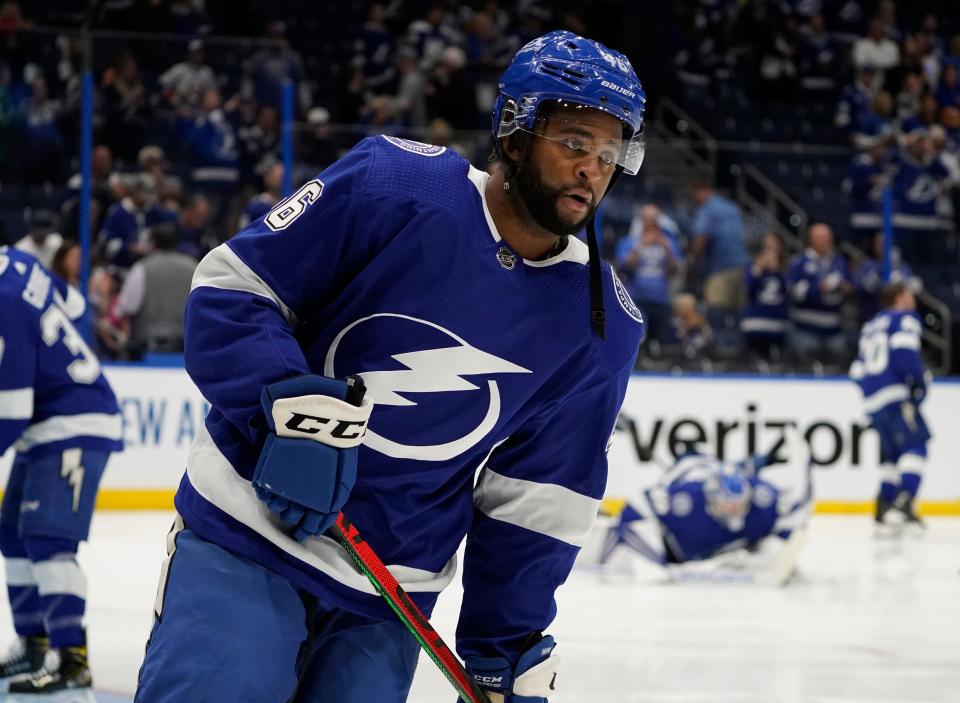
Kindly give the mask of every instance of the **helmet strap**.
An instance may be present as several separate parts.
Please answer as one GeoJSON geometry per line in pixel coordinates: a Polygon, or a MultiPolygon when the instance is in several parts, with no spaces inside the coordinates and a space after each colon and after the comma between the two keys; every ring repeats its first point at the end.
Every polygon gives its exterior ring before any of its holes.
{"type": "Polygon", "coordinates": [[[595,220],[595,216],[589,219],[587,223],[587,240],[589,256],[590,301],[591,315],[591,325],[593,330],[601,339],[605,339],[605,312],[599,248],[595,220]]]}

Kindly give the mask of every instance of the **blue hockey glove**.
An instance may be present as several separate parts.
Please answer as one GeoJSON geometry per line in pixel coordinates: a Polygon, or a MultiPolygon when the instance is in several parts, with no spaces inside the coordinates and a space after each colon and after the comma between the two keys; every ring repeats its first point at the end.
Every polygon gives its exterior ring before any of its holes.
{"type": "Polygon", "coordinates": [[[484,658],[472,657],[465,660],[465,668],[474,681],[487,693],[492,703],[548,703],[548,696],[554,694],[560,659],[554,652],[556,644],[552,636],[545,636],[529,647],[522,653],[516,666],[511,669],[507,661],[501,657],[484,658]]]}
{"type": "Polygon", "coordinates": [[[358,447],[364,436],[373,405],[364,395],[365,389],[360,378],[340,380],[319,376],[308,375],[289,379],[266,386],[261,395],[261,403],[270,431],[264,444],[252,481],[257,497],[293,529],[293,536],[299,541],[324,532],[332,525],[355,483],[358,447]]]}

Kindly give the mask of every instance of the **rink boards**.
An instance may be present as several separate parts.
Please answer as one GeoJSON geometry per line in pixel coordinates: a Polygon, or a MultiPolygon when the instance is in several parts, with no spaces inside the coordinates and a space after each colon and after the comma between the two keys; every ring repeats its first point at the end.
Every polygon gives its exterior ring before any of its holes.
{"type": "MultiPolygon", "coordinates": [[[[875,433],[867,428],[857,388],[845,378],[776,378],[749,376],[665,376],[636,374],[632,379],[609,454],[610,468],[607,496],[628,497],[650,482],[686,443],[695,442],[701,449],[736,459],[754,451],[765,452],[779,437],[783,424],[794,421],[809,440],[815,465],[818,510],[826,512],[859,512],[867,509],[877,486],[878,445],[875,433]],[[640,461],[649,453],[655,461],[640,461]]],[[[112,365],[105,369],[123,408],[125,451],[111,458],[98,505],[102,508],[133,509],[168,508],[183,471],[187,451],[208,407],[182,368],[112,365]]],[[[930,462],[921,495],[925,512],[960,515],[960,473],[955,466],[960,452],[960,382],[935,381],[923,410],[934,437],[930,446],[930,462]]],[[[5,478],[12,452],[0,459],[0,477],[5,478]]]]}

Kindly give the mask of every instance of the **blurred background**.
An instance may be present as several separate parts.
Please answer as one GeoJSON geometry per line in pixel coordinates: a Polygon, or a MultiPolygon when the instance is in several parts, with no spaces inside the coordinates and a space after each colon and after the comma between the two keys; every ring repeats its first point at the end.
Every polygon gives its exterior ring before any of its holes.
{"type": "MultiPolygon", "coordinates": [[[[941,376],[960,370],[953,340],[960,297],[956,208],[960,175],[960,24],[956,2],[873,0],[740,0],[512,2],[342,2],[319,7],[306,1],[104,0],[81,3],[55,0],[3,1],[0,10],[0,242],[31,248],[91,296],[91,335],[102,358],[126,360],[179,349],[178,332],[162,324],[164,312],[123,287],[130,266],[154,249],[174,249],[196,261],[368,134],[387,133],[450,147],[484,167],[490,150],[489,124],[497,77],[519,46],[546,31],[561,27],[596,38],[630,56],[648,94],[646,161],[639,177],[623,179],[602,206],[604,248],[652,324],[638,362],[639,369],[815,374],[846,373],[860,323],[874,314],[883,275],[908,279],[920,296],[928,363],[941,376]],[[792,292],[791,260],[806,247],[839,259],[831,282],[838,321],[817,328],[792,292]],[[86,247],[80,219],[83,154],[89,156],[89,242],[86,247]],[[90,111],[92,141],[84,149],[84,107],[90,111]],[[887,260],[882,236],[887,196],[887,260]]],[[[183,275],[161,287],[182,299],[183,275]]]]}

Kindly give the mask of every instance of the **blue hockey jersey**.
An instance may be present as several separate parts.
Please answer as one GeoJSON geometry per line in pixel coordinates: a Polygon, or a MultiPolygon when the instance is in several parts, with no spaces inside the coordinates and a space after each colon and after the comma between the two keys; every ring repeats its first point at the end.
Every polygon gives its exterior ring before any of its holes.
{"type": "Polygon", "coordinates": [[[565,579],[595,519],[606,481],[605,451],[642,337],[643,321],[622,283],[605,263],[602,271],[607,313],[605,340],[591,333],[586,245],[573,237],[559,254],[542,261],[524,261],[500,238],[484,197],[488,175],[447,149],[385,136],[368,139],[200,262],[185,316],[186,369],[213,407],[192,448],[175,504],[189,526],[208,540],[249,556],[334,605],[380,618],[391,615],[333,538],[322,536],[297,543],[257,498],[250,481],[266,432],[259,402],[262,386],[298,374],[361,375],[376,405],[360,452],[357,482],[344,509],[415,601],[428,612],[454,574],[456,547],[468,535],[459,641],[460,654],[515,657],[528,634],[545,630],[555,615],[554,591],[565,579]]]}
{"type": "Polygon", "coordinates": [[[945,224],[938,212],[938,200],[945,188],[950,174],[941,159],[937,158],[926,161],[915,160],[909,153],[903,152],[894,161],[893,189],[896,211],[894,215],[894,223],[896,227],[909,230],[936,231],[943,229],[945,224]]]}
{"type": "Polygon", "coordinates": [[[859,386],[864,396],[864,409],[867,414],[874,414],[893,404],[905,401],[920,402],[925,395],[926,387],[921,351],[921,338],[922,326],[919,318],[914,312],[886,310],[881,312],[864,325],[860,335],[858,356],[851,366],[850,376],[859,386]]]}
{"type": "Polygon", "coordinates": [[[745,284],[747,291],[747,302],[740,321],[741,331],[749,337],[763,338],[782,337],[787,329],[787,313],[786,283],[783,275],[779,272],[766,271],[752,264],[747,264],[745,268],[745,284]]]}
{"type": "Polygon", "coordinates": [[[71,321],[83,313],[83,299],[29,254],[3,246],[0,250],[0,403],[0,454],[13,445],[19,453],[39,455],[76,447],[110,451],[122,450],[121,417],[116,399],[95,357],[71,321]]]}
{"type": "Polygon", "coordinates": [[[804,524],[812,501],[810,464],[773,465],[754,472],[749,461],[737,467],[751,486],[751,505],[741,524],[729,524],[713,517],[707,506],[705,483],[710,476],[723,470],[724,462],[712,456],[694,454],[683,457],[652,487],[645,491],[646,498],[661,524],[664,542],[671,559],[677,562],[704,559],[729,550],[754,546],[764,538],[773,534],[786,540],[791,531],[804,524]]]}
{"type": "Polygon", "coordinates": [[[793,302],[790,313],[791,319],[798,329],[823,335],[835,334],[841,331],[841,318],[840,311],[846,295],[842,288],[843,282],[852,285],[850,272],[845,258],[838,254],[821,256],[811,249],[806,249],[791,261],[787,275],[787,279],[793,302]],[[821,282],[826,282],[826,290],[821,289],[821,282]]]}

